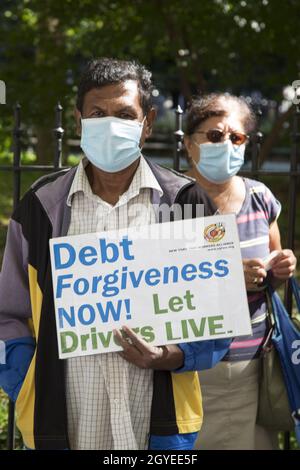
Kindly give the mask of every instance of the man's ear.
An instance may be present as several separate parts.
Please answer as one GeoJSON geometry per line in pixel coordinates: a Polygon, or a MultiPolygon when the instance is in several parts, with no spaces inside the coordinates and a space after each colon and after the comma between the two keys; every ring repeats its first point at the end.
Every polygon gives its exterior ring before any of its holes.
{"type": "Polygon", "coordinates": [[[140,141],[140,148],[142,148],[146,139],[152,134],[152,131],[153,123],[156,117],[156,110],[153,108],[151,108],[150,112],[149,110],[145,117],[145,122],[142,134],[140,141]]]}
{"type": "Polygon", "coordinates": [[[79,110],[75,107],[74,113],[76,125],[76,134],[79,136],[81,136],[81,114],[79,110]]]}
{"type": "Polygon", "coordinates": [[[151,108],[150,112],[149,110],[146,116],[146,123],[145,138],[149,138],[152,133],[153,124],[155,120],[157,113],[155,108],[151,108]]]}

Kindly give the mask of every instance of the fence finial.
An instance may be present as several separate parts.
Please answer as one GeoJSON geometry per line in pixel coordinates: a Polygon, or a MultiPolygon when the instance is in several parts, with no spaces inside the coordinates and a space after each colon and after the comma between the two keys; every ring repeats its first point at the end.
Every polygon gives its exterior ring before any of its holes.
{"type": "Polygon", "coordinates": [[[175,125],[176,129],[174,133],[175,142],[174,153],[174,162],[173,166],[176,171],[180,171],[180,159],[183,146],[183,139],[184,133],[182,130],[182,119],[183,111],[180,105],[179,104],[175,110],[176,123],[175,125]]]}
{"type": "Polygon", "coordinates": [[[63,108],[59,100],[55,108],[55,127],[53,130],[55,141],[54,165],[54,168],[57,169],[61,167],[62,165],[62,141],[64,133],[64,130],[62,126],[62,114],[63,108]]]}

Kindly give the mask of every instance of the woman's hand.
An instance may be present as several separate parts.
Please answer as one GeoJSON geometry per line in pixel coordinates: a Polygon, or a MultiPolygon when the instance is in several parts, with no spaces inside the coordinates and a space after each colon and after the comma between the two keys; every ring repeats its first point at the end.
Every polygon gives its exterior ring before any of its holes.
{"type": "Polygon", "coordinates": [[[272,272],[275,278],[279,279],[283,282],[293,276],[296,267],[297,261],[296,257],[294,255],[293,251],[289,249],[285,249],[280,251],[280,253],[271,261],[272,272]]]}
{"type": "Polygon", "coordinates": [[[262,283],[268,274],[264,268],[264,264],[262,259],[258,258],[253,259],[243,259],[244,274],[245,278],[246,287],[247,291],[256,290],[258,285],[262,283]]]}

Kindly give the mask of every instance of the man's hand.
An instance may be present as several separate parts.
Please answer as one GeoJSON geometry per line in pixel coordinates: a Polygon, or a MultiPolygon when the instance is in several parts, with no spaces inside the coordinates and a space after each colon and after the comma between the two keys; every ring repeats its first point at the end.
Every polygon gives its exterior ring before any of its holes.
{"type": "Polygon", "coordinates": [[[258,258],[252,259],[243,259],[243,263],[245,280],[247,291],[256,290],[258,285],[262,283],[268,274],[264,268],[264,264],[262,259],[258,258]]]}
{"type": "Polygon", "coordinates": [[[175,345],[169,345],[160,347],[152,346],[150,345],[135,333],[129,327],[123,326],[122,331],[126,334],[126,338],[123,337],[119,330],[115,330],[113,332],[123,350],[124,351],[117,353],[123,358],[129,362],[143,369],[172,370],[179,368],[183,365],[183,351],[175,345]]]}
{"type": "Polygon", "coordinates": [[[296,267],[297,261],[292,250],[288,249],[283,249],[285,250],[280,251],[278,255],[272,260],[271,264],[274,277],[282,281],[286,281],[288,279],[293,276],[296,267]]]}

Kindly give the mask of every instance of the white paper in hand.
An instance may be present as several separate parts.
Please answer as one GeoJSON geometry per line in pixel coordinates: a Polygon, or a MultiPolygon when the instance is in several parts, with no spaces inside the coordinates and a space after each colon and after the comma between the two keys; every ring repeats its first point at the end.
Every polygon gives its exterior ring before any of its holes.
{"type": "Polygon", "coordinates": [[[272,263],[273,259],[281,252],[278,250],[273,250],[268,256],[263,259],[264,267],[266,271],[270,270],[272,267],[272,263]]]}

